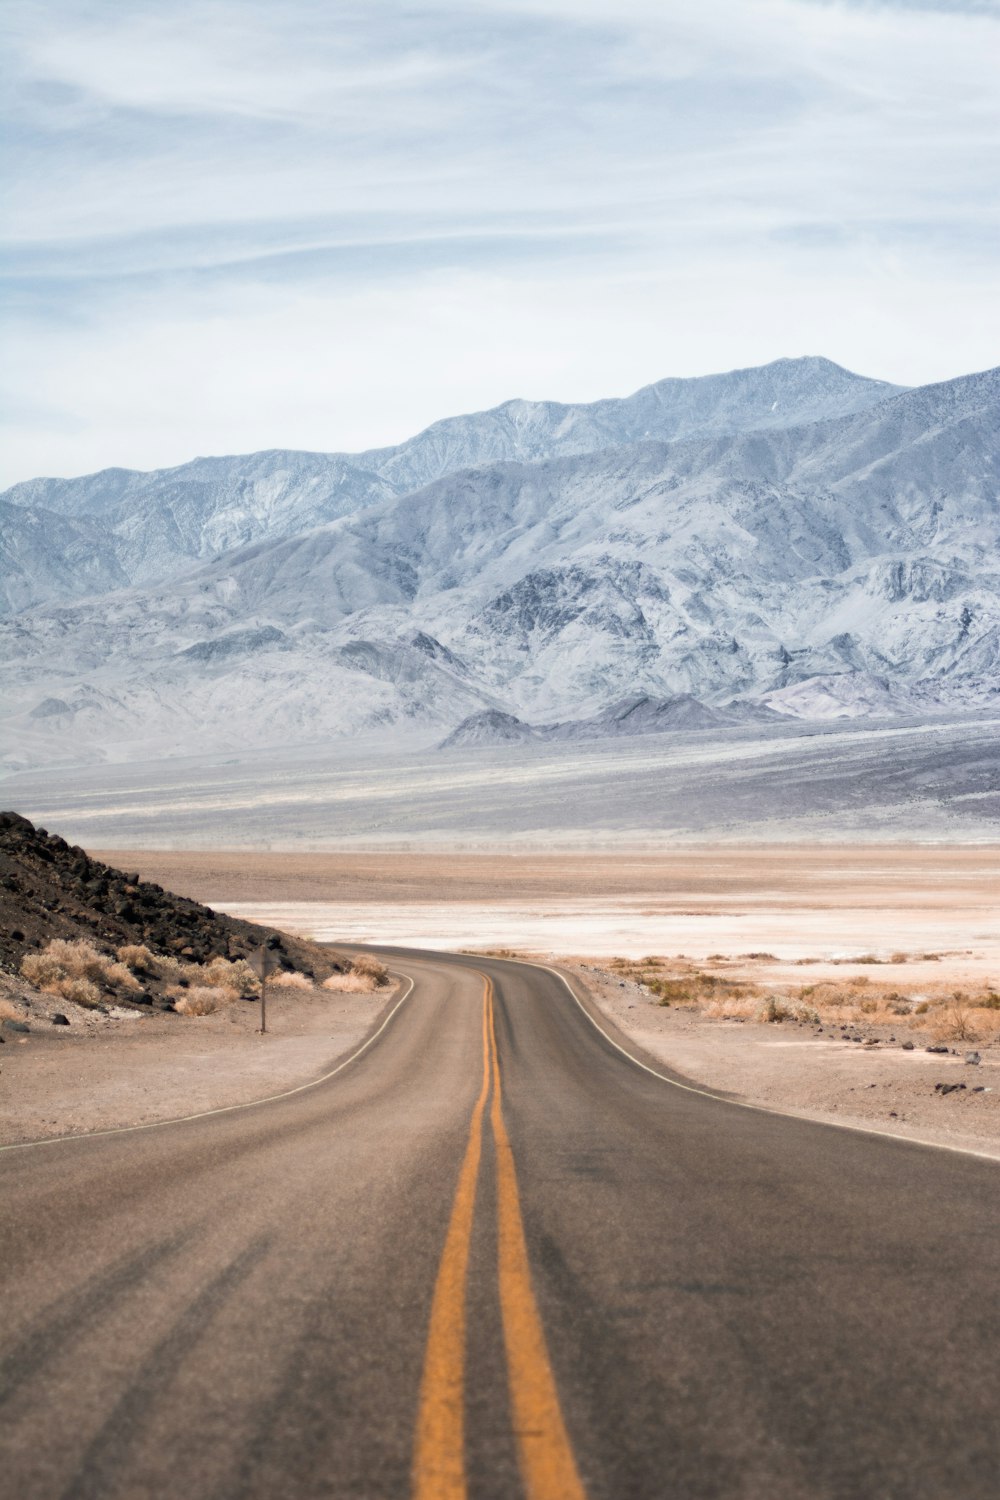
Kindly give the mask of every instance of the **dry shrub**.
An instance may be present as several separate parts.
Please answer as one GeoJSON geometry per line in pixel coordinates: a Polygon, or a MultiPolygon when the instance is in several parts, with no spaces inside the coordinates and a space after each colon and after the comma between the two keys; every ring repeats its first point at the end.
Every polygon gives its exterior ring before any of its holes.
{"type": "Polygon", "coordinates": [[[12,1002],[4,998],[0,998],[0,1020],[20,1020],[24,1018],[25,1013],[12,1002]]]}
{"type": "Polygon", "coordinates": [[[248,962],[243,958],[232,961],[219,957],[211,959],[202,971],[203,981],[212,986],[222,986],[233,990],[240,996],[244,998],[260,994],[260,981],[248,962]]]}
{"type": "Polygon", "coordinates": [[[66,972],[62,964],[48,953],[44,952],[37,954],[26,954],[22,960],[20,972],[27,982],[41,989],[46,989],[51,985],[66,977],[66,972]]]}
{"type": "Polygon", "coordinates": [[[779,1023],[791,1017],[792,1012],[785,1000],[781,997],[771,995],[762,1000],[757,1008],[756,1019],[764,1023],[779,1023]]]}
{"type": "Polygon", "coordinates": [[[104,975],[105,981],[121,989],[134,992],[142,988],[141,984],[128,967],[123,962],[116,962],[108,965],[104,975]]]}
{"type": "Polygon", "coordinates": [[[152,972],[157,965],[157,961],[153,953],[145,944],[124,944],[117,949],[118,960],[129,969],[134,972],[148,974],[152,972]]]}
{"type": "Polygon", "coordinates": [[[338,972],[330,975],[322,984],[323,990],[341,993],[372,993],[376,987],[369,978],[350,972],[338,972]]]}
{"type": "Polygon", "coordinates": [[[102,1003],[102,993],[92,981],[83,977],[67,977],[58,981],[48,992],[55,994],[66,1000],[86,1008],[96,1008],[102,1003]]]}
{"type": "Polygon", "coordinates": [[[313,982],[306,976],[296,971],[282,971],[269,977],[268,981],[269,987],[274,987],[298,991],[311,992],[314,988],[313,982]]]}
{"type": "Polygon", "coordinates": [[[383,963],[369,955],[359,955],[352,963],[351,969],[347,972],[334,972],[321,985],[324,990],[343,993],[369,993],[389,983],[389,971],[383,963]]]}
{"type": "Polygon", "coordinates": [[[160,954],[155,956],[155,962],[156,972],[159,977],[176,982],[183,977],[188,968],[193,968],[200,974],[200,966],[189,966],[173,955],[160,954]]]}
{"type": "Polygon", "coordinates": [[[72,940],[54,939],[47,946],[45,953],[61,965],[65,975],[90,979],[96,981],[103,980],[114,961],[85,939],[72,940]]]}
{"type": "MultiPolygon", "coordinates": [[[[103,953],[86,940],[53,939],[41,954],[27,954],[22,961],[21,972],[27,981],[50,993],[57,993],[68,999],[73,998],[64,987],[68,980],[87,981],[93,990],[97,983],[130,991],[137,991],[141,986],[127,966],[103,953]]],[[[76,1003],[96,1004],[97,1000],[86,998],[76,1003]]],[[[90,991],[80,991],[88,996],[90,991]]]]}
{"type": "Polygon", "coordinates": [[[389,982],[389,972],[387,966],[372,955],[360,954],[352,962],[353,972],[372,981],[374,987],[382,987],[389,982]]]}
{"type": "Polygon", "coordinates": [[[260,991],[260,981],[245,958],[232,961],[215,955],[204,964],[193,962],[178,963],[174,959],[163,965],[164,975],[192,986],[204,986],[225,988],[242,997],[257,996],[260,991]]]}
{"type": "Polygon", "coordinates": [[[180,993],[175,1000],[175,1008],[178,1013],[189,1016],[203,1016],[214,1013],[235,1000],[236,996],[232,990],[217,986],[197,986],[180,993]]]}

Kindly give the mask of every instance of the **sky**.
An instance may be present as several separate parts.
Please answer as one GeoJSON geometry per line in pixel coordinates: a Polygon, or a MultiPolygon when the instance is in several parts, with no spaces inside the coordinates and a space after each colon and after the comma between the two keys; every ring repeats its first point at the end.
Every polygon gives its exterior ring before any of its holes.
{"type": "Polygon", "coordinates": [[[661,377],[695,375],[818,353],[863,373],[914,385],[1000,364],[1000,0],[358,0],[128,0],[8,0],[5,8],[0,483],[119,466],[155,468],[202,455],[281,447],[351,451],[400,440],[438,418],[517,396],[575,401],[624,394],[661,377]]]}

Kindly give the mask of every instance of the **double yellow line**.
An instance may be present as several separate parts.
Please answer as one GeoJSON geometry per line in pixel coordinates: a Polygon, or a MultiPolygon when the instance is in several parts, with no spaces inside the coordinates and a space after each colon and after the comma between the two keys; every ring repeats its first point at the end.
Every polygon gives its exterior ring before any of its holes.
{"type": "Polygon", "coordinates": [[[499,1289],[510,1398],[526,1500],[585,1500],[565,1426],[532,1285],[514,1160],[502,1113],[502,1092],[495,1032],[493,982],[484,977],[483,1022],[483,1082],[474,1110],[434,1292],[420,1393],[413,1467],[412,1500],[465,1500],[465,1374],[467,1274],[486,1105],[493,1084],[490,1122],[496,1151],[499,1289]]]}

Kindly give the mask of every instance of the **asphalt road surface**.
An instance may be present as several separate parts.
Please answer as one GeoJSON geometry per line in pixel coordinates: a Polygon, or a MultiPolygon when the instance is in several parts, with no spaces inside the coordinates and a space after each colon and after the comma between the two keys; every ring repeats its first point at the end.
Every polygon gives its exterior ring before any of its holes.
{"type": "Polygon", "coordinates": [[[327,1081],[275,1101],[182,1123],[0,1151],[0,1486],[5,1500],[299,1499],[303,1497],[608,1497],[744,1500],[917,1500],[1000,1495],[1000,1167],[986,1160],[758,1112],[673,1086],[630,1062],[591,1021],[555,974],[513,963],[398,952],[391,961],[414,988],[366,1051],[327,1081]]]}

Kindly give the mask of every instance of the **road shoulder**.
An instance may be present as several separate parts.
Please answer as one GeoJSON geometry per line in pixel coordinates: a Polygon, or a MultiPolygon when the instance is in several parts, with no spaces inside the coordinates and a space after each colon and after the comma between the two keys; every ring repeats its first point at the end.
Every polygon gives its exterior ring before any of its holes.
{"type": "Polygon", "coordinates": [[[707,1017],[693,1007],[661,1005],[640,986],[598,966],[562,960],[554,966],[570,981],[573,991],[609,1036],[647,1065],[668,1072],[678,1080],[735,1101],[825,1123],[873,1131],[1000,1158],[1000,1047],[978,1047],[979,1065],[965,1064],[965,1047],[944,1054],[928,1052],[922,1042],[909,1049],[887,1041],[869,1046],[829,1034],[818,1035],[815,1027],[794,1021],[772,1024],[707,1017]],[[966,1086],[941,1092],[937,1084],[966,1086]]]}
{"type": "Polygon", "coordinates": [[[48,1016],[57,1006],[52,1002],[28,1012],[27,1031],[4,1029],[4,1044],[0,1050],[0,1145],[155,1123],[209,1110],[248,1103],[319,1078],[358,1047],[380,1025],[402,993],[402,982],[372,993],[274,991],[268,1002],[268,1034],[259,1035],[259,1004],[238,1001],[224,1011],[204,1016],[126,1015],[104,1018],[99,1026],[54,1027],[48,1016]]]}

